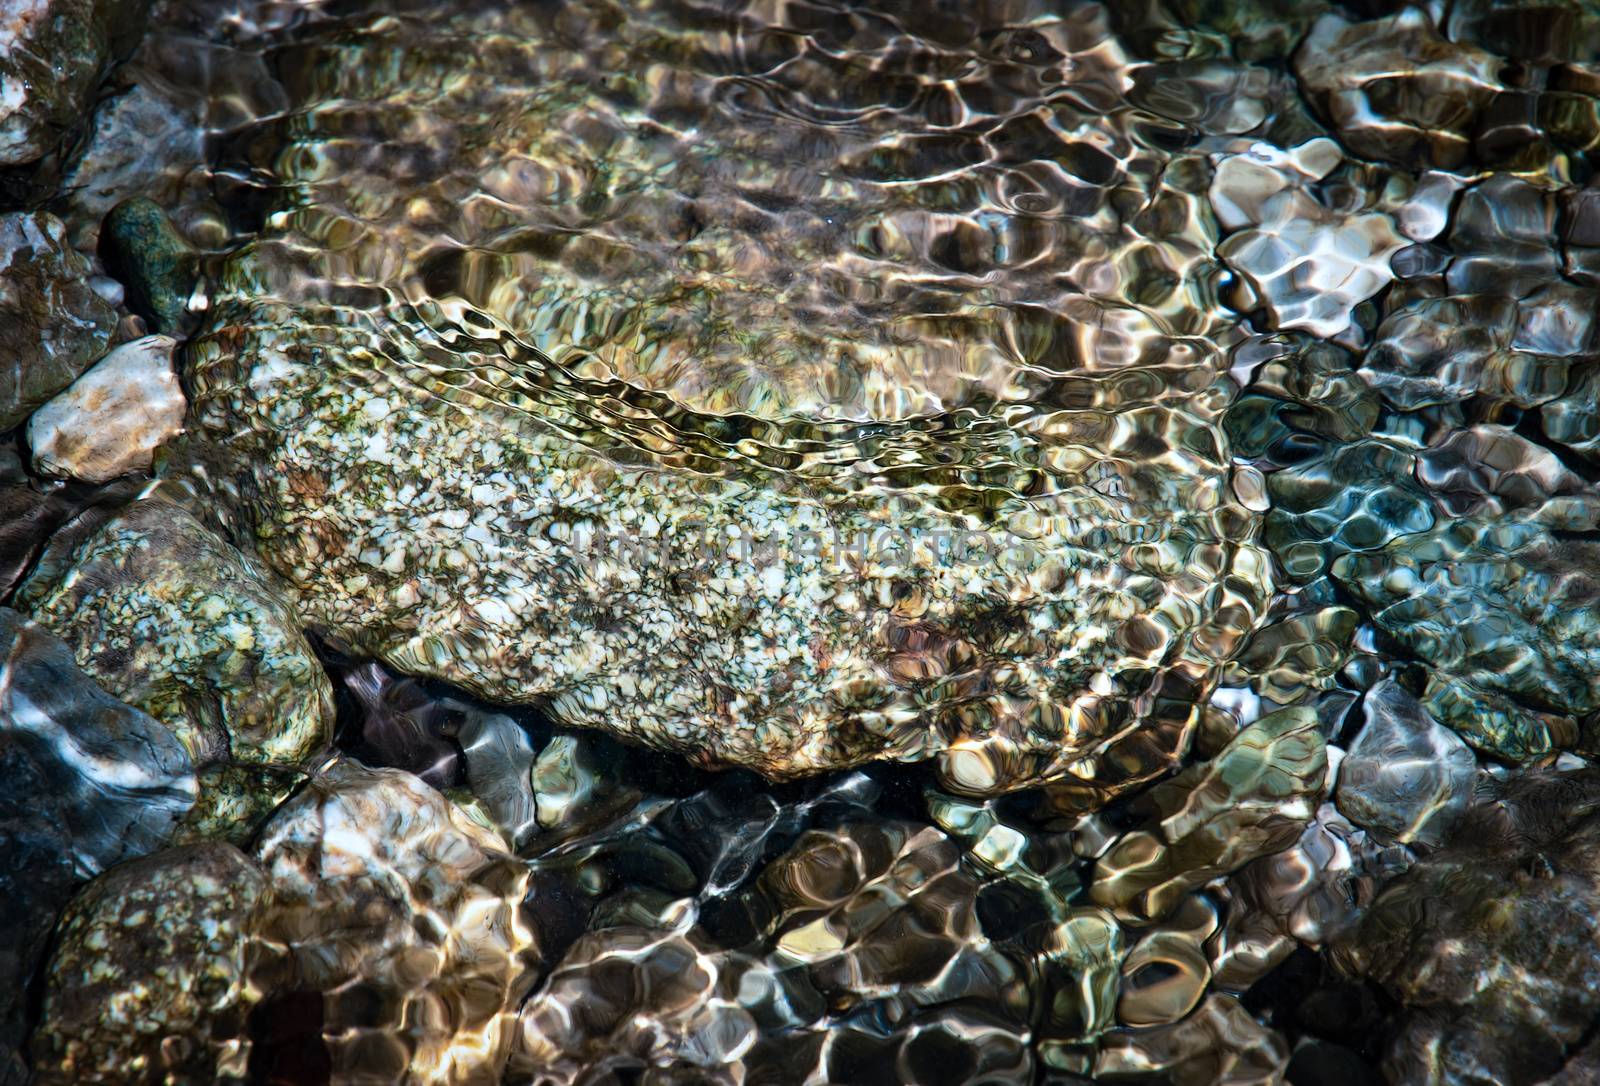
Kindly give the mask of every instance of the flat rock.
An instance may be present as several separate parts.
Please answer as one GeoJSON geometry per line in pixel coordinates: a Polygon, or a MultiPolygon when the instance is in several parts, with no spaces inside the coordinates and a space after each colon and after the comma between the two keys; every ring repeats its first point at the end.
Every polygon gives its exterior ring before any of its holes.
{"type": "Polygon", "coordinates": [[[181,432],[186,403],[170,361],[176,340],[158,334],[120,345],[78,378],[71,386],[36,411],[28,422],[27,433],[35,470],[45,477],[66,477],[98,483],[135,471],[149,471],[157,448],[181,432]]]}
{"type": "Polygon", "coordinates": [[[90,264],[68,245],[65,226],[49,213],[17,212],[0,215],[0,430],[8,429],[65,387],[104,353],[117,319],[113,308],[89,287],[90,264]]]}

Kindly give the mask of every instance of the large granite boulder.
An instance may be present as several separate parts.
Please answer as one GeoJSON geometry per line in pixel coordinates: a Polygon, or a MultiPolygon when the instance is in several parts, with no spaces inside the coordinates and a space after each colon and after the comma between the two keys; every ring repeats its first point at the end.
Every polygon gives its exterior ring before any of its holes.
{"type": "Polygon", "coordinates": [[[999,13],[962,17],[963,62],[1007,86],[990,131],[927,141],[928,117],[842,79],[836,108],[871,119],[859,126],[757,123],[721,90],[755,55],[710,52],[662,11],[580,3],[561,14],[463,7],[421,28],[374,15],[354,42],[305,36],[291,62],[294,117],[360,104],[365,134],[351,140],[295,129],[278,163],[281,199],[264,234],[220,271],[205,332],[189,353],[197,454],[267,563],[296,588],[300,617],[406,673],[447,679],[493,701],[542,704],[560,721],[783,778],[880,759],[933,760],[950,789],[984,794],[1060,777],[1087,806],[1176,767],[1221,667],[1259,614],[1271,577],[1250,514],[1232,498],[1224,434],[1230,324],[1183,293],[1215,270],[1202,160],[1175,165],[1131,139],[1115,106],[1130,80],[1103,9],[1036,10],[1051,34],[1004,64],[976,44],[1016,28],[999,13]],[[1067,65],[1073,94],[1044,134],[1033,111],[1067,65]],[[1019,172],[948,177],[1003,145],[1019,172]],[[628,72],[623,110],[595,72],[628,72]],[[460,51],[461,35],[508,42],[506,50],[460,51]],[[1025,173],[1044,188],[1016,198],[1006,186],[1025,173]],[[682,108],[706,114],[683,136],[682,108]]]}

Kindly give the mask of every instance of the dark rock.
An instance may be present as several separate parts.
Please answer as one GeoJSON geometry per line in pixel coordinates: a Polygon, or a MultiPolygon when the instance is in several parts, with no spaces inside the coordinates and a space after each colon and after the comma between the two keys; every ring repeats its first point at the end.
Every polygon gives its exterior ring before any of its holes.
{"type": "Polygon", "coordinates": [[[17,212],[0,216],[0,430],[7,430],[68,385],[105,351],[117,318],[112,308],[87,285],[90,269],[86,260],[68,246],[64,224],[49,214],[17,212]]]}
{"type": "Polygon", "coordinates": [[[162,209],[147,197],[132,197],[116,205],[107,215],[101,229],[100,252],[108,270],[126,286],[129,307],[148,321],[155,332],[180,336],[188,299],[196,282],[197,268],[194,250],[178,232],[162,209]]]}
{"type": "Polygon", "coordinates": [[[1325,1042],[1313,1041],[1295,1050],[1286,1072],[1287,1080],[1297,1086],[1348,1086],[1359,1083],[1376,1083],[1380,1081],[1378,1070],[1354,1051],[1341,1045],[1325,1042]]]}
{"type": "Polygon", "coordinates": [[[147,196],[166,209],[185,235],[201,245],[226,241],[224,220],[237,212],[239,201],[230,199],[227,213],[216,205],[213,169],[221,148],[247,124],[282,111],[287,104],[283,88],[270,73],[265,58],[255,50],[208,39],[218,32],[213,16],[191,31],[172,25],[181,20],[176,5],[168,5],[159,15],[131,58],[114,72],[111,86],[96,110],[78,156],[68,164],[59,188],[59,201],[51,205],[68,224],[75,244],[86,251],[94,247],[102,220],[117,203],[131,196],[147,196]]]}
{"type": "Polygon", "coordinates": [[[1561,1070],[1567,1049],[1585,1042],[1600,1006],[1600,772],[1583,770],[1570,773],[1531,772],[1493,786],[1466,818],[1447,849],[1418,863],[1381,893],[1358,928],[1335,948],[1335,961],[1349,973],[1377,981],[1406,1008],[1384,1062],[1390,1082],[1457,1084],[1495,1082],[1511,1086],[1530,1086],[1561,1070]]]}
{"type": "Polygon", "coordinates": [[[110,1086],[185,1086],[240,1081],[242,1052],[236,1042],[254,994],[248,985],[249,941],[266,885],[260,870],[230,844],[211,843],[172,849],[118,866],[94,882],[67,908],[51,962],[41,1024],[31,1044],[39,1086],[98,1083],[110,1086]]]}
{"type": "Polygon", "coordinates": [[[71,483],[44,494],[26,485],[0,486],[0,603],[5,602],[49,542],[70,525],[80,531],[90,529],[132,498],[138,489],[148,484],[143,480],[126,480],[103,488],[71,483]]]}
{"type": "Polygon", "coordinates": [[[1336,797],[1337,807],[1349,820],[1387,841],[1438,845],[1469,802],[1476,775],[1476,759],[1459,737],[1438,724],[1409,693],[1392,680],[1385,680],[1365,695],[1366,724],[1340,764],[1336,797]]]}
{"type": "Polygon", "coordinates": [[[447,734],[450,714],[442,700],[429,694],[415,680],[391,675],[381,664],[370,661],[354,666],[343,675],[343,685],[357,704],[358,720],[341,734],[342,747],[369,767],[402,769],[415,774],[434,788],[447,789],[456,783],[461,773],[461,751],[447,734]]]}
{"type": "Polygon", "coordinates": [[[196,784],[190,759],[175,737],[155,720],[109,696],[78,668],[66,646],[42,627],[10,609],[0,608],[0,845],[0,1001],[0,1051],[19,1042],[28,981],[39,964],[57,914],[79,882],[120,861],[161,847],[195,799],[196,784]]]}
{"type": "Polygon", "coordinates": [[[85,116],[88,99],[115,53],[129,44],[130,31],[136,30],[146,4],[138,0],[21,0],[0,10],[0,82],[8,89],[0,101],[0,167],[32,163],[54,150],[85,116]]]}
{"type": "Polygon", "coordinates": [[[1454,167],[1466,160],[1480,115],[1502,88],[1497,78],[1500,59],[1487,51],[1445,40],[1421,8],[1409,7],[1398,15],[1354,24],[1338,14],[1326,14],[1315,24],[1293,59],[1295,70],[1307,97],[1336,130],[1342,141],[1356,154],[1409,167],[1454,167]]]}

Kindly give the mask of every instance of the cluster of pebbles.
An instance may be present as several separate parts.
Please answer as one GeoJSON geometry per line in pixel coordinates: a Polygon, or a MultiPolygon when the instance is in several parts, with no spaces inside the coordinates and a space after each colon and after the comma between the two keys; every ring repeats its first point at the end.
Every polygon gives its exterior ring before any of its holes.
{"type": "Polygon", "coordinates": [[[0,1086],[68,1084],[1159,1083],[1188,1086],[1585,1083],[1600,1073],[1600,447],[1600,186],[1600,12],[1579,0],[1227,4],[1198,0],[746,4],[0,0],[0,931],[0,1086]]]}

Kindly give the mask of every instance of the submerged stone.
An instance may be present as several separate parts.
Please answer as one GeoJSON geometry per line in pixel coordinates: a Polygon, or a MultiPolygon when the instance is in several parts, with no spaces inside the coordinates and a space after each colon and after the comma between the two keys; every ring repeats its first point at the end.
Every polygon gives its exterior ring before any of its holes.
{"type": "Polygon", "coordinates": [[[100,230],[99,247],[107,269],[127,287],[129,307],[147,319],[156,332],[181,336],[188,300],[197,278],[196,256],[191,246],[177,231],[160,206],[147,197],[132,197],[116,205],[106,216],[100,230]]]}
{"type": "Polygon", "coordinates": [[[116,321],[115,311],[88,286],[89,263],[68,245],[65,228],[57,218],[45,213],[14,212],[0,215],[0,431],[7,430],[65,387],[104,352],[116,321]]]}
{"type": "MultiPolygon", "coordinates": [[[[692,900],[637,897],[574,945],[520,1011],[518,1046],[509,1069],[512,1082],[541,1076],[553,1083],[579,1083],[596,1069],[641,1062],[663,1075],[699,1082],[851,1080],[853,1070],[881,1076],[897,1067],[934,1069],[960,1037],[984,1038],[961,1055],[976,1081],[1025,1081],[1033,1074],[1034,1059],[1020,1036],[1028,1012],[1019,966],[981,934],[975,908],[976,886],[952,840],[932,827],[883,819],[808,831],[761,872],[738,897],[754,925],[755,938],[734,948],[718,946],[692,900]],[[835,1015],[840,1008],[857,1008],[856,1016],[835,1015]],[[866,1024],[870,1017],[889,1024],[887,1029],[866,1024]]],[[[1080,963],[1087,964],[1095,949],[1081,946],[1080,963]]]]}
{"type": "Polygon", "coordinates": [[[188,822],[192,833],[249,835],[253,821],[290,791],[304,763],[326,745],[332,723],[332,688],[271,577],[174,502],[150,497],[133,503],[80,540],[67,539],[48,550],[18,593],[17,605],[67,641],[81,666],[119,696],[160,720],[180,738],[202,773],[202,797],[188,822]]]}
{"type": "Polygon", "coordinates": [[[139,0],[12,0],[0,13],[0,82],[6,89],[0,96],[0,167],[32,163],[55,149],[83,119],[92,91],[115,52],[142,17],[147,5],[139,0]]]}
{"type": "Polygon", "coordinates": [[[1336,802],[1341,813],[1360,826],[1391,842],[1439,845],[1470,802],[1477,769],[1476,760],[1464,742],[1434,721],[1413,697],[1392,680],[1385,680],[1366,694],[1364,704],[1366,722],[1339,766],[1336,802]]]}
{"type": "Polygon", "coordinates": [[[469,786],[513,848],[522,845],[538,828],[536,798],[531,777],[535,761],[532,747],[522,727],[508,715],[473,710],[468,712],[458,733],[463,752],[469,786]]]}
{"type": "Polygon", "coordinates": [[[138,479],[123,479],[105,486],[70,483],[44,491],[18,482],[0,486],[0,604],[9,602],[12,594],[31,570],[34,563],[54,540],[66,534],[86,533],[135,497],[148,481],[138,479]]]}
{"type": "Polygon", "coordinates": [[[187,404],[170,363],[175,341],[165,336],[151,336],[119,346],[31,416],[27,430],[35,471],[46,477],[69,477],[92,483],[106,482],[129,472],[150,470],[155,450],[180,432],[187,404]]]}
{"type": "MultiPolygon", "coordinates": [[[[95,243],[107,213],[130,196],[146,197],[165,210],[186,231],[207,223],[219,230],[223,216],[216,204],[211,164],[233,134],[286,107],[285,93],[261,54],[229,30],[206,18],[197,25],[174,27],[169,20],[183,9],[169,8],[151,20],[132,57],[114,71],[109,88],[97,104],[78,151],[63,173],[59,203],[61,217],[70,224],[75,242],[86,249],[95,243]]],[[[249,20],[251,4],[240,8],[240,21],[249,20]]]]}
{"type": "Polygon", "coordinates": [[[1287,152],[1267,144],[1257,144],[1244,154],[1221,157],[1208,194],[1221,225],[1235,231],[1218,246],[1217,255],[1246,278],[1253,296],[1265,306],[1273,328],[1302,330],[1328,338],[1347,331],[1354,306],[1380,292],[1395,276],[1389,261],[1405,244],[1389,215],[1377,210],[1350,211],[1327,207],[1309,189],[1341,162],[1342,156],[1333,141],[1319,138],[1287,152]]]}
{"type": "Polygon", "coordinates": [[[1594,581],[1594,543],[1559,540],[1527,518],[1500,521],[1460,520],[1396,540],[1383,551],[1345,555],[1333,564],[1334,575],[1370,605],[1375,623],[1433,666],[1422,701],[1428,711],[1477,749],[1514,761],[1534,759],[1571,745],[1578,739],[1578,718],[1600,708],[1600,645],[1593,611],[1600,592],[1594,581]]]}
{"type": "MultiPolygon", "coordinates": [[[[885,110],[876,90],[843,77],[835,108],[860,122],[822,127],[779,111],[754,126],[727,73],[763,60],[737,51],[717,58],[662,12],[581,5],[561,16],[486,9],[443,14],[456,33],[504,39],[507,49],[465,53],[385,18],[340,66],[312,63],[329,45],[308,37],[295,117],[359,99],[377,131],[429,133],[423,162],[392,170],[380,160],[401,147],[297,131],[268,233],[226,265],[188,377],[197,393],[192,449],[268,563],[294,586],[300,616],[405,673],[443,678],[493,702],[539,703],[558,721],[782,778],[883,759],[936,762],[949,789],[981,795],[1057,778],[1089,807],[1175,767],[1209,690],[1267,595],[1270,573],[1249,513],[1230,497],[1224,435],[1228,326],[1183,294],[1212,245],[1200,159],[1171,167],[1124,131],[1125,61],[1099,8],[1036,12],[1049,34],[1019,63],[971,51],[971,64],[1035,90],[1006,96],[983,133],[931,140],[918,110],[885,110]],[[624,123],[591,71],[629,71],[620,93],[648,124],[624,123]],[[1146,214],[1105,194],[1160,174],[1146,214]],[[1044,134],[1032,110],[1047,86],[1063,112],[1044,134]],[[948,179],[1002,146],[1005,169],[948,179]],[[442,94],[414,95],[423,72],[441,73],[442,94]],[[691,139],[677,121],[689,101],[698,119],[691,139]],[[1044,274],[1061,258],[1082,271],[1044,274]],[[570,35],[595,18],[604,33],[570,35]]],[[[1012,15],[960,15],[962,42],[987,40],[973,28],[1012,15]]],[[[891,80],[921,80],[920,60],[893,60],[891,80]]]]}
{"type": "Polygon", "coordinates": [[[334,1082],[425,1081],[456,1085],[497,1081],[510,1051],[514,1010],[532,982],[538,947],[520,914],[528,882],[528,868],[512,860],[495,834],[471,822],[443,796],[410,774],[340,761],[274,814],[263,830],[256,851],[272,885],[272,898],[256,929],[259,937],[282,948],[275,962],[264,963],[254,980],[268,990],[321,992],[323,1013],[304,1043],[325,1047],[334,1082]]]}
{"type": "Polygon", "coordinates": [[[1166,914],[1190,890],[1253,859],[1289,847],[1313,818],[1324,787],[1327,763],[1325,743],[1314,711],[1291,707],[1268,715],[1246,728],[1212,761],[1193,767],[1152,789],[1145,798],[1154,811],[1152,828],[1129,832],[1098,860],[1089,896],[1093,902],[1151,920],[1166,914]]]}
{"type": "Polygon", "coordinates": [[[1460,1086],[1485,1080],[1530,1086],[1559,1072],[1569,1053],[1583,1042],[1600,1006],[1600,822],[1595,815],[1600,788],[1593,770],[1559,774],[1538,771],[1494,786],[1469,816],[1448,847],[1414,866],[1379,895],[1359,928],[1340,941],[1335,958],[1347,971],[1379,981],[1405,1009],[1384,1060],[1390,1081],[1424,1081],[1460,1086]]]}
{"type": "Polygon", "coordinates": [[[1339,14],[1327,13],[1317,21],[1295,55],[1294,66],[1306,95],[1334,127],[1342,140],[1357,154],[1410,167],[1458,167],[1467,159],[1480,114],[1502,88],[1499,79],[1501,59],[1481,49],[1445,40],[1422,8],[1408,7],[1396,15],[1356,23],[1339,14]]]}
{"type": "Polygon", "coordinates": [[[249,985],[253,928],[268,887],[259,869],[232,845],[211,843],[178,847],[115,867],[89,886],[69,907],[60,926],[50,966],[41,1023],[31,1043],[37,1082],[44,1086],[90,1083],[120,1086],[166,1086],[245,1082],[247,1048],[242,1041],[246,1014],[258,995],[249,985]]]}
{"type": "Polygon", "coordinates": [[[1282,1038],[1259,1023],[1235,998],[1219,994],[1210,996],[1194,1013],[1178,1022],[1159,1028],[1119,1033],[1102,1045],[1094,1064],[1095,1076],[1112,1078],[1157,1073],[1162,1081],[1178,1086],[1219,1086],[1223,1084],[1280,1083],[1290,1055],[1282,1038]]]}
{"type": "Polygon", "coordinates": [[[45,952],[50,931],[76,884],[123,860],[161,848],[195,801],[196,783],[189,754],[159,722],[107,694],[78,668],[67,646],[43,627],[8,608],[0,608],[0,928],[7,936],[0,944],[0,1072],[19,1043],[28,983],[45,952]]]}

